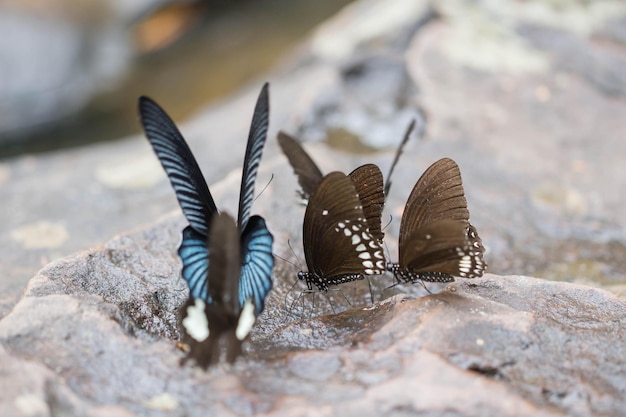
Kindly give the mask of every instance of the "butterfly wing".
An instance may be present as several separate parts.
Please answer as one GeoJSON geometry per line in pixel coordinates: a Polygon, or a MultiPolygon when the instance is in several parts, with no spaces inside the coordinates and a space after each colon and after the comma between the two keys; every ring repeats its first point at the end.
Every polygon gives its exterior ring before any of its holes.
{"type": "Polygon", "coordinates": [[[468,243],[465,231],[467,226],[464,222],[456,220],[441,220],[429,224],[412,234],[406,243],[406,247],[402,257],[399,262],[409,269],[416,272],[423,272],[436,271],[458,276],[459,257],[463,254],[469,252],[468,243]]]}
{"type": "Polygon", "coordinates": [[[353,183],[358,195],[368,226],[370,234],[377,240],[382,243],[384,235],[381,229],[381,217],[385,199],[383,191],[383,176],[378,166],[371,164],[367,164],[357,168],[348,175],[353,183]]]}
{"type": "Polygon", "coordinates": [[[146,97],[139,97],[139,111],[142,124],[147,137],[169,178],[183,212],[190,224],[183,232],[183,239],[178,251],[183,263],[182,277],[188,282],[191,297],[200,298],[207,302],[211,301],[207,291],[208,259],[207,239],[212,219],[217,211],[216,207],[205,180],[195,159],[188,145],[172,120],[154,101],[146,97]]]}
{"type": "Polygon", "coordinates": [[[485,249],[476,229],[473,225],[469,224],[466,230],[466,238],[469,243],[467,251],[471,261],[460,267],[459,276],[469,278],[481,277],[484,273],[486,271],[487,265],[484,259],[484,255],[485,249]]]}
{"type": "Polygon", "coordinates": [[[369,233],[366,219],[354,185],[351,179],[341,172],[332,172],[325,177],[311,196],[305,212],[303,228],[303,240],[306,262],[309,270],[322,277],[327,277],[345,274],[382,274],[385,269],[383,252],[379,242],[369,233]]]}
{"type": "Polygon", "coordinates": [[[431,165],[422,175],[414,187],[407,201],[401,222],[399,238],[400,252],[400,259],[404,258],[402,252],[408,247],[405,240],[416,231],[428,224],[444,219],[465,221],[468,225],[469,214],[462,184],[461,174],[457,164],[452,159],[444,158],[431,165]]]}
{"type": "Polygon", "coordinates": [[[254,191],[255,181],[267,134],[269,119],[269,103],[268,94],[269,84],[265,83],[260,93],[255,107],[247,144],[244,160],[240,193],[238,215],[238,224],[241,230],[245,230],[249,218],[254,196],[254,191]]]}
{"type": "Polygon", "coordinates": [[[449,158],[444,158],[431,165],[420,178],[409,196],[401,222],[399,243],[400,247],[400,266],[417,273],[426,272],[435,272],[470,278],[482,276],[486,266],[483,259],[484,248],[475,228],[469,222],[469,214],[462,184],[460,171],[457,164],[449,158]]]}
{"type": "Polygon", "coordinates": [[[203,235],[207,237],[212,217],[217,211],[216,207],[205,180],[190,149],[174,123],[161,107],[148,97],[139,97],[139,114],[146,135],[169,178],[183,212],[193,229],[203,235]]]}
{"type": "Polygon", "coordinates": [[[208,283],[207,279],[209,271],[209,262],[207,242],[207,237],[199,233],[189,225],[183,231],[182,238],[182,242],[178,250],[178,253],[182,261],[182,276],[187,281],[190,291],[190,296],[196,298],[200,298],[207,302],[212,302],[208,292],[208,283]]]}
{"type": "Polygon", "coordinates": [[[274,261],[272,251],[273,237],[267,228],[263,219],[258,216],[249,217],[253,201],[255,180],[267,135],[269,119],[269,103],[268,92],[269,86],[267,82],[263,87],[257,100],[249,135],[244,162],[240,194],[238,222],[241,232],[241,273],[239,284],[238,303],[243,307],[248,300],[253,299],[255,315],[260,314],[264,307],[264,301],[272,286],[272,272],[274,261]]]}
{"type": "Polygon", "coordinates": [[[281,131],[278,134],[278,142],[283,152],[287,157],[298,178],[298,182],[302,188],[303,196],[307,198],[315,191],[324,176],[321,171],[295,138],[281,131]]]}
{"type": "Polygon", "coordinates": [[[252,216],[249,221],[241,237],[241,273],[239,285],[239,302],[242,307],[247,300],[252,299],[255,307],[255,313],[257,316],[264,310],[264,303],[267,296],[272,287],[272,272],[274,264],[274,258],[272,252],[273,237],[267,228],[264,219],[259,216],[252,216]]]}

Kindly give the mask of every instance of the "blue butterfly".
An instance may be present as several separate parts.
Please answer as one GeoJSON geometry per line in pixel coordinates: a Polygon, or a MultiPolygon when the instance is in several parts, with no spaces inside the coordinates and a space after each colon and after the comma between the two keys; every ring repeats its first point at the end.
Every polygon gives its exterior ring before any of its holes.
{"type": "MultiPolygon", "coordinates": [[[[209,285],[218,279],[229,280],[229,274],[211,268],[212,256],[211,251],[222,237],[213,235],[213,223],[218,211],[202,173],[190,149],[171,118],[153,101],[146,97],[139,97],[139,112],[145,133],[170,180],[182,210],[189,224],[183,231],[183,239],[178,251],[183,264],[182,275],[189,285],[191,303],[200,308],[223,302],[224,297],[229,298],[221,291],[232,291],[232,285],[209,285]],[[211,277],[211,273],[221,275],[211,277]]],[[[250,311],[251,307],[255,318],[263,311],[266,297],[272,287],[272,273],[274,262],[272,251],[273,237],[261,216],[250,216],[254,193],[254,185],[267,134],[269,120],[268,83],[263,86],[257,101],[252,121],[244,160],[238,212],[239,248],[240,269],[238,282],[236,286],[238,311],[250,311]]],[[[183,328],[188,336],[194,337],[194,332],[186,328],[184,319],[183,328]]],[[[190,312],[183,308],[183,317],[190,312]]],[[[220,255],[218,263],[224,260],[220,255]]],[[[228,222],[221,219],[220,224],[228,222]]],[[[228,225],[219,229],[228,229],[228,225]]]]}

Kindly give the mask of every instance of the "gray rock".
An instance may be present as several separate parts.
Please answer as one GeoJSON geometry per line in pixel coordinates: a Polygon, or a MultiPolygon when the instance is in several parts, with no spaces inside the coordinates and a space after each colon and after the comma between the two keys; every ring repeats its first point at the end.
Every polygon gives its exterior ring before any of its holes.
{"type": "MultiPolygon", "coordinates": [[[[626,356],[623,329],[626,324],[626,304],[611,293],[585,286],[546,281],[529,277],[488,275],[480,279],[456,281],[437,294],[419,298],[399,294],[370,306],[346,287],[342,291],[353,307],[337,313],[292,321],[280,296],[294,283],[293,271],[282,269],[275,275],[275,290],[243,356],[232,366],[222,365],[205,373],[196,368],[178,366],[183,353],[176,348],[176,311],[187,295],[177,273],[180,264],[174,255],[180,223],[177,218],[135,235],[120,236],[103,247],[52,263],[31,280],[22,300],[0,323],[1,360],[11,365],[0,383],[12,388],[3,400],[18,415],[52,415],[59,408],[67,415],[95,414],[117,407],[129,415],[153,415],[156,409],[171,415],[250,414],[282,415],[303,412],[308,415],[541,415],[619,415],[626,410],[626,356]],[[11,392],[29,393],[15,397],[11,392]],[[10,377],[20,370],[20,378],[10,377]]],[[[312,317],[319,313],[312,304],[304,307],[312,317]]],[[[279,239],[277,253],[287,249],[279,239]]],[[[265,210],[267,202],[255,208],[265,210]]]]}
{"type": "MultiPolygon", "coordinates": [[[[491,276],[449,284],[441,293],[418,298],[408,295],[419,289],[413,286],[382,291],[392,281],[387,276],[373,280],[376,298],[391,296],[371,306],[365,281],[342,287],[340,292],[306,296],[292,304],[304,288],[302,283],[293,287],[297,268],[279,260],[275,273],[275,287],[250,341],[245,344],[245,354],[233,366],[221,365],[206,372],[178,364],[184,353],[177,349],[177,310],[187,295],[175,252],[183,222],[178,214],[146,230],[114,239],[105,245],[50,264],[30,281],[22,299],[0,323],[0,340],[7,362],[32,364],[19,379],[2,378],[1,383],[29,396],[3,399],[20,415],[29,415],[33,407],[41,415],[51,415],[60,406],[68,416],[122,411],[128,415],[206,415],[296,414],[319,415],[567,415],[619,415],[626,409],[623,329],[626,324],[626,303],[610,293],[589,287],[518,276],[491,276]]],[[[296,256],[301,258],[301,244],[297,233],[302,206],[286,203],[296,184],[288,166],[276,158],[264,163],[260,179],[274,171],[276,180],[256,199],[253,212],[265,214],[276,239],[275,252],[285,258],[294,260],[286,241],[291,240],[296,256]]],[[[236,205],[238,176],[234,174],[212,188],[219,206],[232,212],[236,205]]]]}

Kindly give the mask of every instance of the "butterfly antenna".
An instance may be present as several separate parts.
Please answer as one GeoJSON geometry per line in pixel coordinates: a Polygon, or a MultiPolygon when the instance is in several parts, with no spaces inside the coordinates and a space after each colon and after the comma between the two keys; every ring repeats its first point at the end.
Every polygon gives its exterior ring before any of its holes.
{"type": "Polygon", "coordinates": [[[389,215],[390,219],[389,220],[382,229],[382,231],[385,231],[389,226],[391,223],[393,219],[393,216],[391,215],[389,215]]]}
{"type": "Polygon", "coordinates": [[[272,172],[271,177],[263,188],[259,193],[254,199],[253,202],[254,202],[260,197],[270,184],[273,180],[274,179],[274,175],[272,172]]]}
{"type": "MultiPolygon", "coordinates": [[[[288,247],[289,247],[295,259],[299,259],[290,243],[290,242],[289,238],[287,242],[288,243],[288,247]]],[[[300,270],[304,270],[303,269],[299,261],[298,262],[298,266],[297,266],[300,270]]]]}
{"type": "Polygon", "coordinates": [[[296,268],[299,268],[299,266],[288,260],[274,253],[273,252],[273,256],[287,263],[296,268]]]}
{"type": "Polygon", "coordinates": [[[412,119],[399,146],[397,150],[393,161],[392,162],[389,172],[387,176],[387,180],[384,187],[384,195],[385,201],[390,191],[391,183],[391,177],[396,165],[398,162],[400,157],[403,152],[404,147],[408,141],[415,127],[416,119],[412,119]]]}

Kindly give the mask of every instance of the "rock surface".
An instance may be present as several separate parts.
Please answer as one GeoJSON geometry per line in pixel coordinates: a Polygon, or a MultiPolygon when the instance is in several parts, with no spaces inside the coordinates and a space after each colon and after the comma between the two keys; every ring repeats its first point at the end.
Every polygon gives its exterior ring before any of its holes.
{"type": "MultiPolygon", "coordinates": [[[[319,30],[307,48],[271,77],[272,129],[256,185],[260,192],[252,211],[265,216],[276,240],[275,253],[294,263],[303,264],[300,229],[304,209],[295,203],[296,180],[272,138],[279,128],[313,140],[326,130],[331,146],[312,142],[306,146],[325,172],[374,161],[386,172],[407,117],[424,114],[427,122],[425,141],[410,144],[397,169],[386,210],[394,219],[385,231],[392,258],[403,203],[422,170],[441,156],[453,157],[461,166],[472,219],[489,249],[487,261],[494,275],[453,283],[437,294],[425,296],[421,287],[388,288],[390,277],[373,279],[375,305],[370,305],[366,282],[345,286],[341,291],[300,297],[302,286],[293,286],[298,268],[280,260],[275,271],[275,289],[240,361],[206,371],[178,366],[176,311],[187,295],[175,250],[184,221],[177,212],[174,196],[145,140],[137,137],[110,145],[35,158],[25,157],[0,166],[3,200],[0,242],[4,278],[0,292],[0,404],[9,416],[188,415],[494,415],[622,415],[626,413],[626,306],[624,299],[626,243],[624,215],[626,178],[620,164],[626,145],[621,138],[626,114],[619,63],[623,58],[621,24],[626,11],[617,3],[603,2],[603,6],[566,5],[555,15],[548,3],[440,1],[433,5],[394,0],[392,16],[382,13],[379,1],[360,1],[319,30]],[[48,265],[29,282],[20,302],[14,303],[36,264],[89,246],[130,228],[142,229],[48,265]],[[581,285],[524,277],[517,274],[588,283],[610,289],[614,293],[581,285]],[[384,79],[389,91],[376,86],[376,79],[384,79]],[[372,134],[362,142],[357,141],[364,131],[372,134]],[[344,146],[362,153],[345,154],[344,146]]],[[[257,90],[255,86],[183,127],[220,208],[235,213],[243,143],[257,90]]]]}
{"type": "MultiPolygon", "coordinates": [[[[398,294],[373,305],[364,304],[346,288],[344,294],[354,307],[337,313],[292,321],[280,295],[294,283],[293,271],[279,270],[275,278],[277,287],[244,355],[234,366],[221,366],[205,372],[177,364],[184,354],[176,348],[175,311],[187,296],[182,279],[172,279],[178,267],[175,250],[180,221],[171,220],[148,231],[115,239],[106,245],[51,264],[31,280],[22,301],[0,323],[0,360],[6,373],[0,381],[3,407],[13,415],[103,415],[114,410],[130,415],[300,415],[433,415],[498,416],[619,415],[626,410],[626,348],[625,339],[626,304],[611,293],[589,287],[518,276],[490,276],[451,283],[440,293],[419,298],[398,294]]],[[[303,309],[312,317],[321,312],[309,303],[303,309]]]]}

